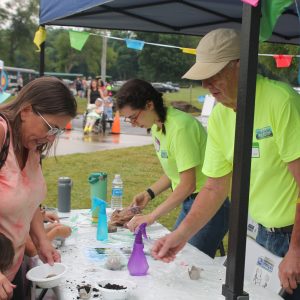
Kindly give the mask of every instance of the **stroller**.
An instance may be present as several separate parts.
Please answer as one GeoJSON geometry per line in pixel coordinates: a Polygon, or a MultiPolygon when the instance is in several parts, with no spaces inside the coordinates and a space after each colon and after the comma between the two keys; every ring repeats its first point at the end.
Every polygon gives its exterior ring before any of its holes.
{"type": "MultiPolygon", "coordinates": [[[[106,127],[107,117],[105,112],[102,112],[97,119],[94,124],[92,130],[92,132],[96,134],[105,133],[106,129],[106,127]]],[[[87,109],[83,115],[83,129],[85,128],[87,121],[88,115],[95,107],[95,105],[93,104],[88,104],[88,105],[87,109]]]]}

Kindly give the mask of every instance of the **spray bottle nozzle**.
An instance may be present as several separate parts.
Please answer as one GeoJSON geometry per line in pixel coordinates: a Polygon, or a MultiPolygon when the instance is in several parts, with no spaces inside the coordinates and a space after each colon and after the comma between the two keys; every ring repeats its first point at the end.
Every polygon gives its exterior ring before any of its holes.
{"type": "Polygon", "coordinates": [[[102,214],[106,214],[106,202],[103,200],[99,198],[95,197],[94,196],[92,200],[93,202],[93,210],[96,210],[99,206],[99,213],[102,214]]]}
{"type": "Polygon", "coordinates": [[[136,237],[135,238],[135,242],[141,244],[143,243],[142,237],[143,237],[148,240],[147,234],[146,233],[146,229],[147,223],[142,223],[142,224],[138,226],[135,232],[136,237]]]}
{"type": "Polygon", "coordinates": [[[99,208],[98,217],[97,236],[97,240],[104,241],[108,239],[108,229],[106,211],[106,202],[103,200],[96,197],[93,197],[93,210],[95,210],[99,208]]]}

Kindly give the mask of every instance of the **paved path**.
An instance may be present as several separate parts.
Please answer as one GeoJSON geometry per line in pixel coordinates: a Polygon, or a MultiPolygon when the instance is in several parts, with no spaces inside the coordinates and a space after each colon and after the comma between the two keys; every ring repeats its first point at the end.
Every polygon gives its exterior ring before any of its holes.
{"type": "MultiPolygon", "coordinates": [[[[121,134],[110,134],[108,129],[106,135],[98,134],[83,135],[82,126],[82,118],[78,117],[72,121],[72,130],[66,132],[61,136],[59,138],[58,144],[56,148],[56,155],[64,155],[78,153],[85,153],[98,151],[105,150],[116,149],[135,146],[140,146],[147,145],[152,143],[151,135],[146,133],[146,129],[132,127],[131,124],[125,122],[121,120],[121,134]]],[[[49,156],[53,155],[52,150],[49,156]]]]}

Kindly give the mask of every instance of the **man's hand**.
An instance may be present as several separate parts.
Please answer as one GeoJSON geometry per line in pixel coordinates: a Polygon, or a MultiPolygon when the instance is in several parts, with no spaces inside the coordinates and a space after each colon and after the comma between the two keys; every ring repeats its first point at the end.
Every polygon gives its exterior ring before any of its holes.
{"type": "Polygon", "coordinates": [[[289,250],[283,259],[279,266],[279,278],[283,287],[287,293],[291,294],[293,293],[293,289],[297,289],[297,284],[300,283],[300,252],[292,249],[289,249],[289,250]]]}
{"type": "Polygon", "coordinates": [[[135,196],[134,197],[132,202],[130,206],[138,206],[142,209],[144,209],[147,205],[151,198],[147,191],[145,191],[140,193],[135,196]]]}
{"type": "Polygon", "coordinates": [[[4,300],[11,299],[13,295],[13,289],[17,287],[11,283],[7,278],[7,277],[0,272],[0,300],[4,300]]]}
{"type": "Polygon", "coordinates": [[[135,232],[135,229],[139,226],[144,223],[147,223],[148,226],[154,223],[155,220],[151,214],[146,214],[148,215],[138,215],[133,217],[126,225],[128,229],[132,232],[135,232]]]}
{"type": "Polygon", "coordinates": [[[187,240],[184,236],[180,235],[178,231],[176,229],[175,231],[156,241],[151,251],[152,256],[156,259],[158,259],[168,263],[174,260],[176,256],[176,255],[185,245],[187,241],[187,240]]]}
{"type": "Polygon", "coordinates": [[[40,243],[38,249],[38,254],[41,260],[45,263],[52,265],[55,263],[53,262],[60,262],[61,260],[61,258],[59,252],[52,246],[51,242],[47,239],[46,239],[41,242],[40,243]]]}

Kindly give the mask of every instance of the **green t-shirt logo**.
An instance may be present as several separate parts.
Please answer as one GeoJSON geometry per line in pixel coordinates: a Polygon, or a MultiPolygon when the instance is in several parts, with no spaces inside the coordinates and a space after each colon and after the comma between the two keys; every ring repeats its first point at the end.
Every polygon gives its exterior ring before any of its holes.
{"type": "Polygon", "coordinates": [[[272,129],[271,126],[268,126],[260,129],[256,129],[256,139],[259,140],[264,139],[270,137],[274,136],[273,135],[272,129]]]}

